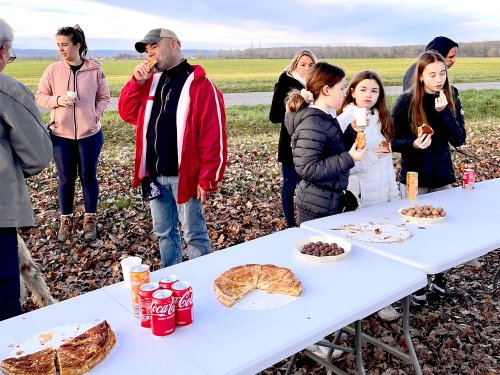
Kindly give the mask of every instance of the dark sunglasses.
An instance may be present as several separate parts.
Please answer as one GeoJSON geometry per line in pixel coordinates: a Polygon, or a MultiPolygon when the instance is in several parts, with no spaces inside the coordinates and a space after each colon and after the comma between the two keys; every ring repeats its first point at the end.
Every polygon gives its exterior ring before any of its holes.
{"type": "Polygon", "coordinates": [[[11,49],[11,54],[12,54],[9,58],[7,62],[7,64],[12,63],[16,58],[16,57],[15,53],[13,49],[11,49]]]}

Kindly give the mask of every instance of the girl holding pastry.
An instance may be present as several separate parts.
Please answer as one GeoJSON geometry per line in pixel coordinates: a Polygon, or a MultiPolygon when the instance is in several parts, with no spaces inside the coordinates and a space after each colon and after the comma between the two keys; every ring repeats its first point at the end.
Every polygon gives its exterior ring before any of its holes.
{"type": "Polygon", "coordinates": [[[374,71],[362,71],[354,76],[347,89],[347,93],[339,111],[338,120],[345,135],[351,140],[350,145],[361,134],[365,135],[366,153],[362,160],[356,162],[354,168],[350,171],[348,188],[358,199],[359,207],[366,207],[395,200],[400,198],[393,162],[390,143],[394,136],[394,130],[389,110],[387,108],[385,92],[381,79],[374,71]],[[365,117],[365,125],[360,127],[355,115],[358,110],[363,114],[360,118],[365,117]]]}
{"type": "MultiPolygon", "coordinates": [[[[421,54],[417,60],[416,64],[414,84],[410,91],[403,93],[397,100],[392,110],[392,118],[395,128],[395,135],[392,145],[394,152],[401,152],[401,168],[400,177],[401,197],[406,198],[406,175],[408,171],[418,172],[418,195],[450,188],[452,183],[456,182],[449,144],[457,147],[465,143],[466,137],[463,112],[457,90],[451,86],[447,74],[447,70],[443,56],[436,51],[430,50],[421,54]]],[[[446,281],[442,274],[435,274],[430,287],[433,292],[442,295],[446,294],[446,281]]],[[[420,290],[411,296],[412,302],[417,305],[424,305],[426,301],[425,290],[420,290]]]]}
{"type": "Polygon", "coordinates": [[[364,148],[357,151],[355,142],[349,150],[344,142],[343,133],[336,118],[331,116],[330,111],[339,108],[345,96],[345,74],[342,69],[324,62],[313,64],[310,70],[306,84],[306,89],[300,91],[294,90],[289,94],[286,106],[285,125],[292,138],[292,152],[295,169],[301,179],[295,200],[298,210],[298,219],[299,225],[306,221],[339,213],[344,209],[341,199],[341,192],[347,188],[349,171],[354,165],[355,161],[361,160],[365,152],[364,148]]]}

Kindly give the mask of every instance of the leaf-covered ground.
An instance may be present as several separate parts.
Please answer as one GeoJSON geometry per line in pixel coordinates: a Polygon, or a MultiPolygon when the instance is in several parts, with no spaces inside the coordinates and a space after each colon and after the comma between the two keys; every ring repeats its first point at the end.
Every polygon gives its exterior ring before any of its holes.
{"type": "MultiPolygon", "coordinates": [[[[83,208],[81,192],[77,186],[76,209],[79,225],[73,238],[65,243],[57,242],[58,214],[56,183],[53,165],[41,174],[28,180],[36,216],[36,227],[22,234],[40,267],[55,298],[63,300],[122,280],[119,260],[128,255],[139,255],[156,270],[160,268],[158,245],[152,230],[149,208],[142,203],[139,192],[130,189],[133,158],[133,151],[129,148],[109,151],[105,146],[102,154],[99,171],[101,195],[99,209],[99,239],[92,243],[86,243],[81,238],[83,208]]],[[[498,293],[492,290],[493,275],[500,266],[499,249],[479,259],[484,265],[479,268],[463,266],[448,271],[450,296],[442,300],[431,295],[428,307],[412,308],[411,322],[413,342],[424,374],[500,374],[500,327],[498,293]]],[[[214,251],[284,229],[285,223],[281,215],[280,194],[280,166],[276,161],[276,139],[265,141],[240,139],[230,144],[227,171],[219,191],[212,196],[206,208],[207,223],[214,251]]],[[[454,152],[454,160],[457,172],[467,165],[472,165],[477,173],[476,181],[500,177],[499,130],[495,125],[468,129],[468,145],[461,149],[477,159],[470,159],[462,154],[454,152]]],[[[378,375],[411,374],[413,369],[398,359],[367,344],[363,360],[368,374],[378,375]]],[[[387,342],[405,350],[399,323],[386,323],[372,316],[363,321],[364,332],[383,338],[387,342]]],[[[299,354],[295,374],[326,374],[325,370],[306,357],[299,354]]],[[[354,374],[356,369],[353,355],[345,354],[334,363],[349,374],[354,374]]],[[[284,374],[287,360],[265,370],[261,374],[284,374]]],[[[29,299],[24,307],[29,310],[36,308],[29,299]]]]}

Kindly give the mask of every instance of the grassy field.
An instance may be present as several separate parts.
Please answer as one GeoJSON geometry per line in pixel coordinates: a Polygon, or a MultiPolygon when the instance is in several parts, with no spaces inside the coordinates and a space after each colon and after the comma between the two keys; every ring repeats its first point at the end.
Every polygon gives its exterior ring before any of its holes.
{"type": "MultiPolygon", "coordinates": [[[[199,60],[191,59],[191,64],[201,64],[205,69],[210,77],[223,92],[247,92],[272,91],[276,79],[289,62],[289,59],[249,59],[227,60],[199,60]]],[[[331,59],[327,61],[345,69],[349,80],[356,72],[363,70],[375,70],[382,78],[385,86],[400,86],[406,69],[415,61],[410,58],[402,58],[400,59],[331,59]]],[[[454,83],[466,82],[479,82],[500,81],[500,58],[460,58],[449,74],[454,83]]],[[[42,61],[26,61],[18,60],[4,68],[4,73],[18,79],[26,84],[35,91],[43,71],[52,62],[42,61]]],[[[112,96],[117,96],[121,88],[130,77],[137,60],[103,60],[103,67],[111,89],[112,96]]]]}

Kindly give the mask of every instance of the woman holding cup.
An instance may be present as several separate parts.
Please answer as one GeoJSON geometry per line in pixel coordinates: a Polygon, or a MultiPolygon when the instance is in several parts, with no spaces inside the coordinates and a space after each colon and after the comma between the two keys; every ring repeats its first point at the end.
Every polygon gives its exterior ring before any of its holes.
{"type": "Polygon", "coordinates": [[[58,193],[61,215],[58,237],[59,241],[65,241],[71,237],[74,222],[73,211],[76,177],[79,176],[82,186],[85,211],[83,233],[85,240],[94,240],[97,235],[97,219],[96,214],[99,192],[97,177],[97,165],[103,142],[103,137],[100,120],[109,102],[110,92],[100,63],[86,57],[87,47],[83,30],[77,25],[73,27],[61,27],[56,34],[56,43],[62,60],[47,67],[39,83],[36,99],[38,105],[51,109],[51,134],[58,179],[58,193]]]}

